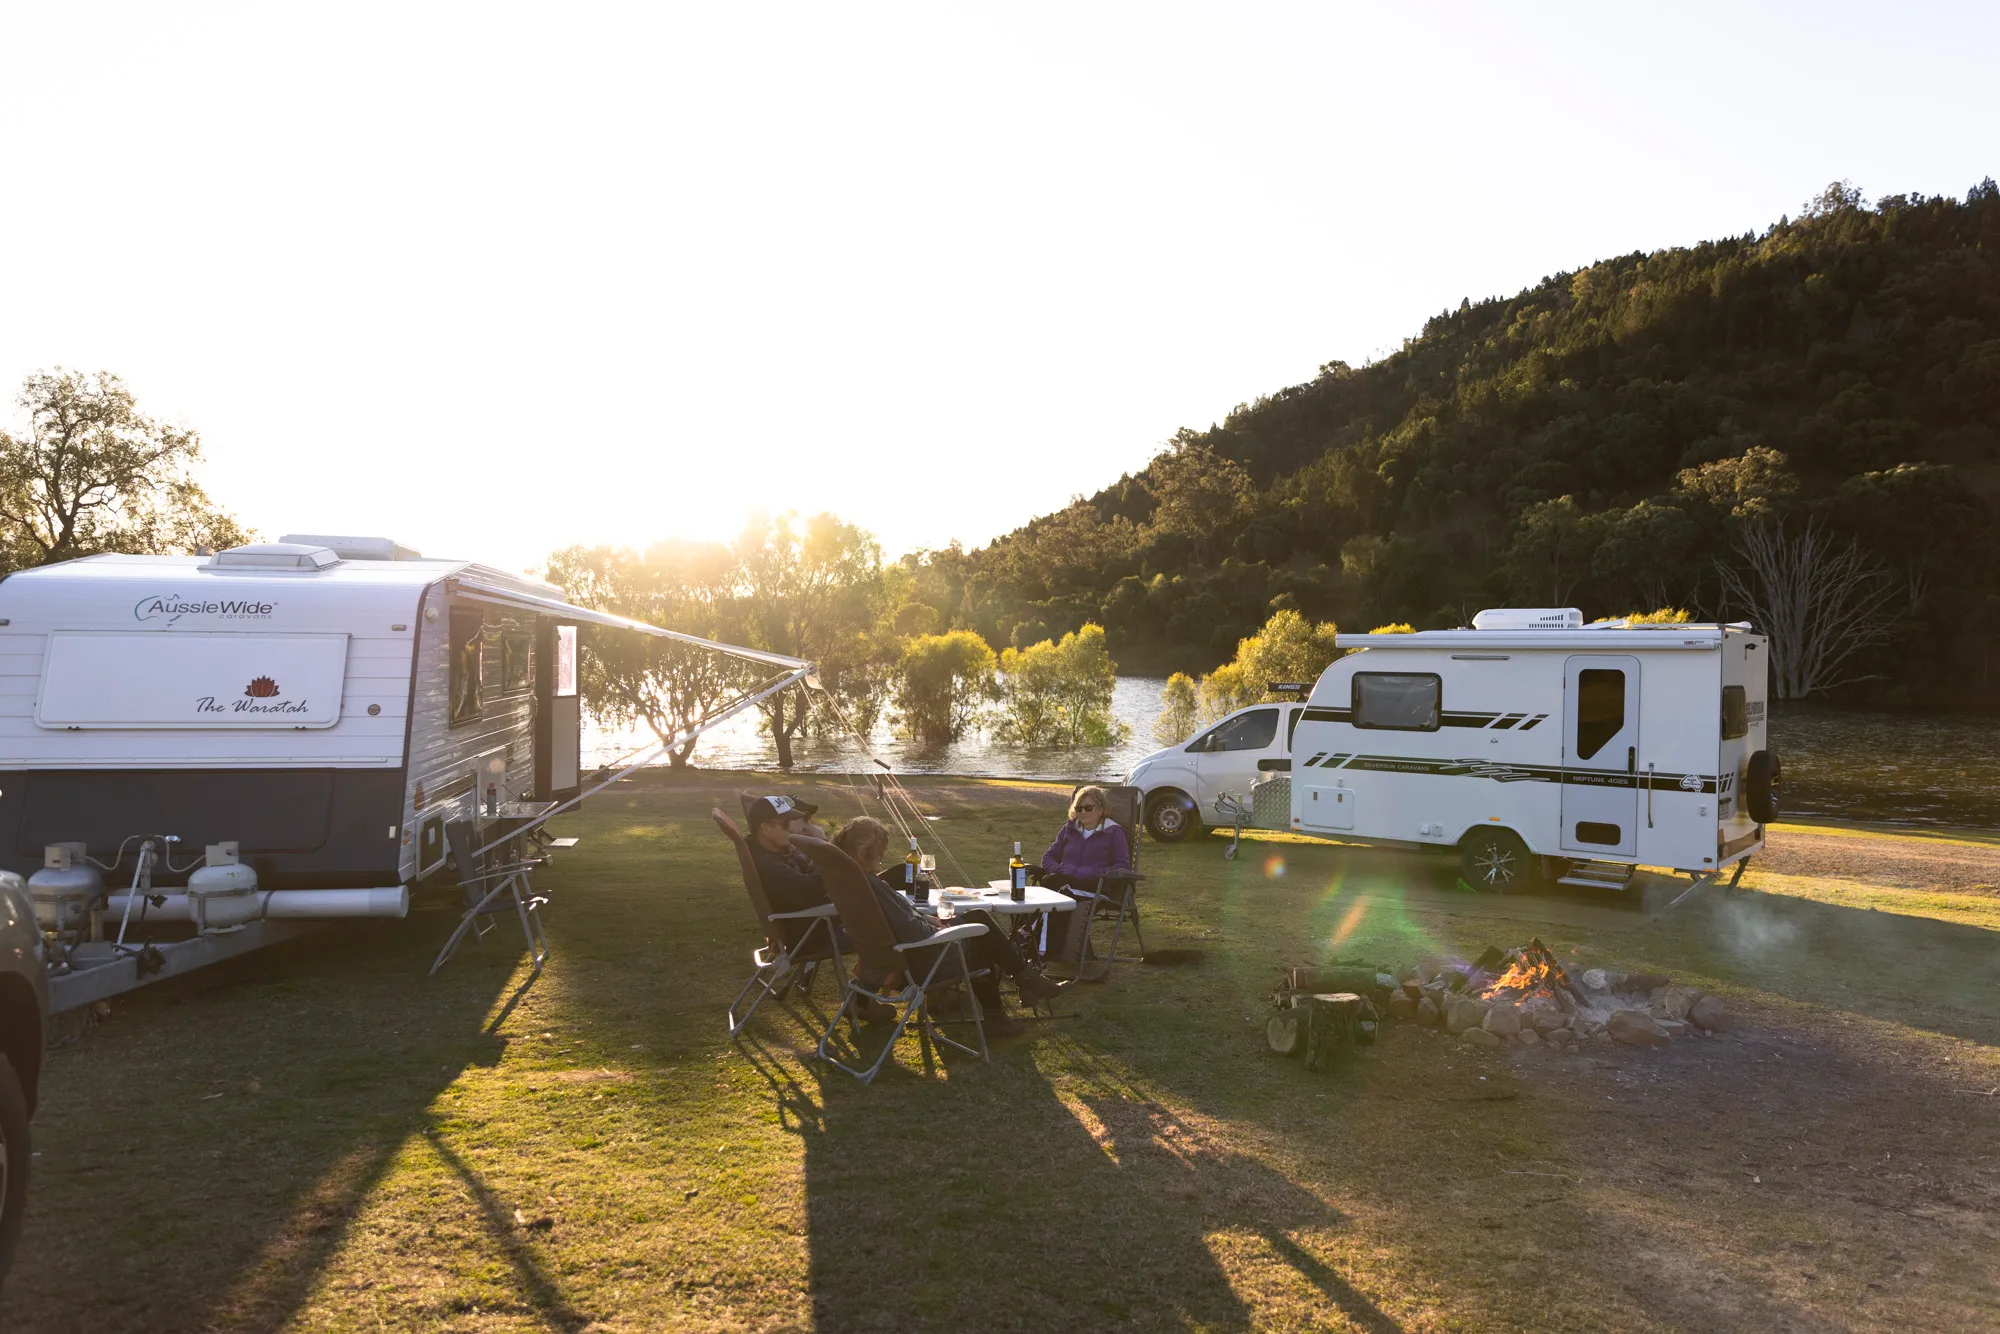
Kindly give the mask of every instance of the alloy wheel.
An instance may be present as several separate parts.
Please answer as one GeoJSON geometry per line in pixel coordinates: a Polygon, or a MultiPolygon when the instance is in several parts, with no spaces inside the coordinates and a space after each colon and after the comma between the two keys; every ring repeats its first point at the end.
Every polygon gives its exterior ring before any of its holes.
{"type": "Polygon", "coordinates": [[[1494,842],[1486,845],[1477,852],[1473,860],[1478,879],[1488,886],[1499,887],[1510,885],[1516,877],[1515,854],[1502,843],[1494,842]]]}

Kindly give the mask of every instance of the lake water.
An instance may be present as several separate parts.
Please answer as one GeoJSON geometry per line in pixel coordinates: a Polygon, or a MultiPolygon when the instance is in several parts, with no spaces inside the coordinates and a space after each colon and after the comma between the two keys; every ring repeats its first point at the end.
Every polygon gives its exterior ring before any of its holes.
{"type": "MultiPolygon", "coordinates": [[[[1774,712],[1771,738],[1784,763],[1785,810],[1791,814],[1931,826],[2000,827],[2000,716],[1840,710],[1791,705],[1774,712]]],[[[1129,729],[1125,741],[1113,746],[1066,749],[1006,745],[975,735],[945,748],[922,748],[893,736],[885,722],[870,740],[875,752],[900,772],[1075,780],[1119,778],[1157,746],[1152,731],[1164,678],[1120,677],[1114,690],[1113,715],[1129,729]]],[[[693,759],[700,768],[774,769],[775,751],[754,710],[703,738],[693,759]]],[[[813,735],[794,742],[795,768],[810,772],[866,772],[874,768],[852,738],[813,735]]],[[[650,743],[650,733],[590,728],[584,739],[585,766],[609,765],[650,743]]]]}

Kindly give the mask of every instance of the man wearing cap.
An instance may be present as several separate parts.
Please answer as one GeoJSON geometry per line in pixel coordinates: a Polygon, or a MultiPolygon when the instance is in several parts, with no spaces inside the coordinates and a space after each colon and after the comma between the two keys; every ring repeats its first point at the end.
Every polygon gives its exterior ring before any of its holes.
{"type": "Polygon", "coordinates": [[[741,801],[750,832],[749,847],[772,910],[779,912],[801,911],[829,902],[820,873],[808,857],[790,844],[793,825],[808,823],[817,806],[780,794],[758,796],[743,794],[741,801]]]}

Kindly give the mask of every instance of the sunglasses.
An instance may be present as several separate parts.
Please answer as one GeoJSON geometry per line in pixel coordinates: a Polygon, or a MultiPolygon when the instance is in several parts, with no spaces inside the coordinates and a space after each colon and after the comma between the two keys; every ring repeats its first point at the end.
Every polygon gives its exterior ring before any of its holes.
{"type": "Polygon", "coordinates": [[[1094,812],[1101,808],[1094,804],[1084,803],[1086,804],[1080,804],[1078,808],[1080,812],[1094,812]]]}

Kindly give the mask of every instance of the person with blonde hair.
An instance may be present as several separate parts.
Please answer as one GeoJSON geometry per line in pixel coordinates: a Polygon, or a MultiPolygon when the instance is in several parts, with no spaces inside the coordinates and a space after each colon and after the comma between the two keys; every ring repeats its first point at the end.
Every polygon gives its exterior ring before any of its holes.
{"type": "MultiPolygon", "coordinates": [[[[1021,1023],[1007,1014],[996,980],[1001,974],[1013,978],[1023,1004],[1031,1006],[1060,994],[1067,984],[1051,981],[1022,957],[999,922],[983,911],[961,912],[955,921],[984,923],[987,932],[964,942],[970,968],[986,971],[970,983],[988,1017],[988,1030],[998,1036],[1010,1036],[1024,1030],[1021,1023]]],[[[880,822],[865,815],[848,821],[832,841],[862,869],[898,943],[915,943],[929,938],[938,928],[917,912],[907,896],[898,892],[879,876],[889,844],[889,832],[880,822]]]]}
{"type": "MultiPolygon", "coordinates": [[[[1130,843],[1123,827],[1109,817],[1108,798],[1102,786],[1088,785],[1077,789],[1069,810],[1069,818],[1042,857],[1042,885],[1081,897],[1081,892],[1097,894],[1103,877],[1114,871],[1129,870],[1132,864],[1130,843]]],[[[1071,920],[1077,913],[1055,913],[1051,917],[1047,950],[1052,958],[1061,956],[1066,948],[1071,920]]]]}

